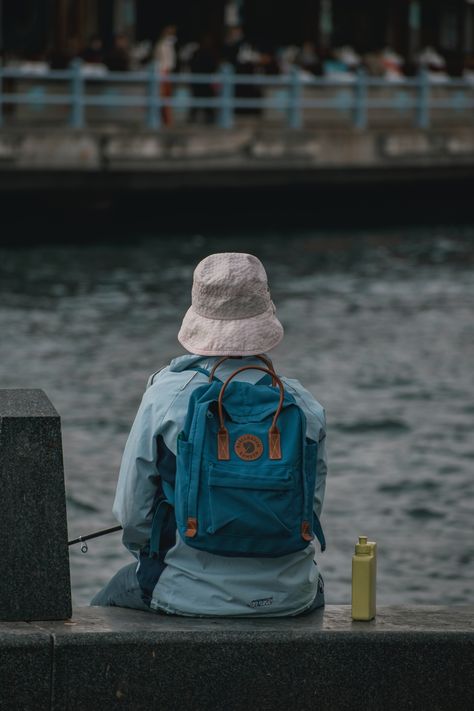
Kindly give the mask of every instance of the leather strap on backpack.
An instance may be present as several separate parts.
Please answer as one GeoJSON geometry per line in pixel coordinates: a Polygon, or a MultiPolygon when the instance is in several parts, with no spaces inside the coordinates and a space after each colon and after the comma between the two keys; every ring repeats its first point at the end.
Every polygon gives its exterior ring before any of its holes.
{"type": "Polygon", "coordinates": [[[272,376],[275,380],[280,390],[280,397],[278,406],[268,433],[269,443],[269,459],[276,460],[281,459],[282,455],[281,451],[280,432],[277,426],[277,421],[283,407],[284,391],[284,387],[282,381],[274,372],[262,366],[251,365],[244,366],[234,371],[223,384],[218,397],[218,409],[220,426],[217,438],[217,451],[219,460],[230,460],[229,437],[228,431],[225,425],[222,400],[226,389],[229,383],[237,374],[246,370],[259,370],[272,376]]]}

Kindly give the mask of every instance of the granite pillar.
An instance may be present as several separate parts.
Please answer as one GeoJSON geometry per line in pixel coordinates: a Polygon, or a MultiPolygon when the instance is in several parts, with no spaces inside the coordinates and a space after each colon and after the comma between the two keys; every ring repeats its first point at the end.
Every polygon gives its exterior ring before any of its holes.
{"type": "Polygon", "coordinates": [[[2,547],[0,558],[0,620],[60,620],[71,616],[71,600],[65,496],[60,417],[42,390],[0,390],[0,539],[2,547]]]}

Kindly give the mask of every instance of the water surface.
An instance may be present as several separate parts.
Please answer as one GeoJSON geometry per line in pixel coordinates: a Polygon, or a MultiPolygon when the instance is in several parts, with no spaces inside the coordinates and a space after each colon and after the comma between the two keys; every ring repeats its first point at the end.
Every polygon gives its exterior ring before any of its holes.
{"type": "MultiPolygon", "coordinates": [[[[189,301],[193,266],[200,258],[214,251],[252,251],[264,261],[269,274],[273,296],[287,335],[272,355],[279,372],[299,379],[327,407],[329,471],[323,520],[329,549],[319,560],[325,576],[328,603],[349,603],[352,546],[360,533],[379,543],[379,603],[474,603],[474,495],[473,386],[474,227],[452,227],[364,232],[292,231],[226,236],[184,234],[161,238],[152,233],[133,234],[119,244],[37,247],[0,250],[0,387],[42,387],[62,415],[69,528],[71,537],[114,524],[111,509],[122,450],[149,373],[183,352],[175,337],[189,301]]],[[[91,543],[88,555],[71,550],[74,603],[83,604],[129,557],[116,534],[91,543]]]]}

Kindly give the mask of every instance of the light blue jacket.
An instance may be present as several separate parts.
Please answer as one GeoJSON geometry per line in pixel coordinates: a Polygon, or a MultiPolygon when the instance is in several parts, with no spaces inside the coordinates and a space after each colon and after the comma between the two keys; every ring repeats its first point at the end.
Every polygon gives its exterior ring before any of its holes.
{"type": "MultiPolygon", "coordinates": [[[[180,615],[281,616],[298,614],[310,606],[316,596],[319,572],[315,559],[316,545],[312,541],[303,551],[276,558],[251,558],[218,556],[191,548],[177,535],[164,559],[164,566],[154,587],[150,604],[151,608],[180,615]],[[255,600],[266,600],[265,606],[254,606],[255,600]]],[[[206,375],[187,368],[199,366],[210,371],[217,358],[186,355],[175,359],[166,367],[150,378],[124,450],[113,510],[114,514],[123,527],[123,543],[136,557],[149,541],[155,502],[160,482],[160,465],[164,474],[165,461],[176,456],[176,442],[185,420],[190,395],[194,389],[207,382],[206,375]]],[[[296,379],[282,378],[286,389],[294,396],[307,418],[307,436],[319,443],[314,511],[320,518],[324,497],[327,467],[325,449],[326,427],[324,409],[296,379]]],[[[216,374],[222,381],[241,365],[262,364],[249,356],[238,362],[229,359],[220,366],[216,374]]],[[[254,383],[263,376],[260,371],[241,372],[236,378],[254,383]]]]}

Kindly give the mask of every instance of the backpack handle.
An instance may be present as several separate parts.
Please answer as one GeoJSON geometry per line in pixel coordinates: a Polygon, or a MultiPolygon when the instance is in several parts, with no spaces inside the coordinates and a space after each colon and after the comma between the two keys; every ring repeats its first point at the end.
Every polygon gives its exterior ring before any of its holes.
{"type": "Polygon", "coordinates": [[[239,373],[249,369],[259,370],[272,376],[275,380],[280,390],[280,396],[279,403],[269,430],[269,459],[281,459],[280,433],[277,425],[277,421],[282,409],[284,396],[284,387],[282,381],[274,372],[262,366],[252,365],[244,366],[234,371],[223,384],[218,397],[218,409],[220,425],[217,438],[218,460],[230,460],[229,445],[229,436],[228,431],[225,425],[222,401],[227,386],[232,379],[239,373]]]}
{"type": "MultiPolygon", "coordinates": [[[[277,383],[273,374],[275,372],[273,364],[271,360],[265,356],[261,354],[257,355],[252,356],[261,360],[272,373],[272,385],[275,387],[277,383]]],[[[244,356],[224,356],[217,361],[210,372],[209,378],[209,382],[212,382],[216,369],[225,361],[228,359],[240,359],[244,356]]]]}

